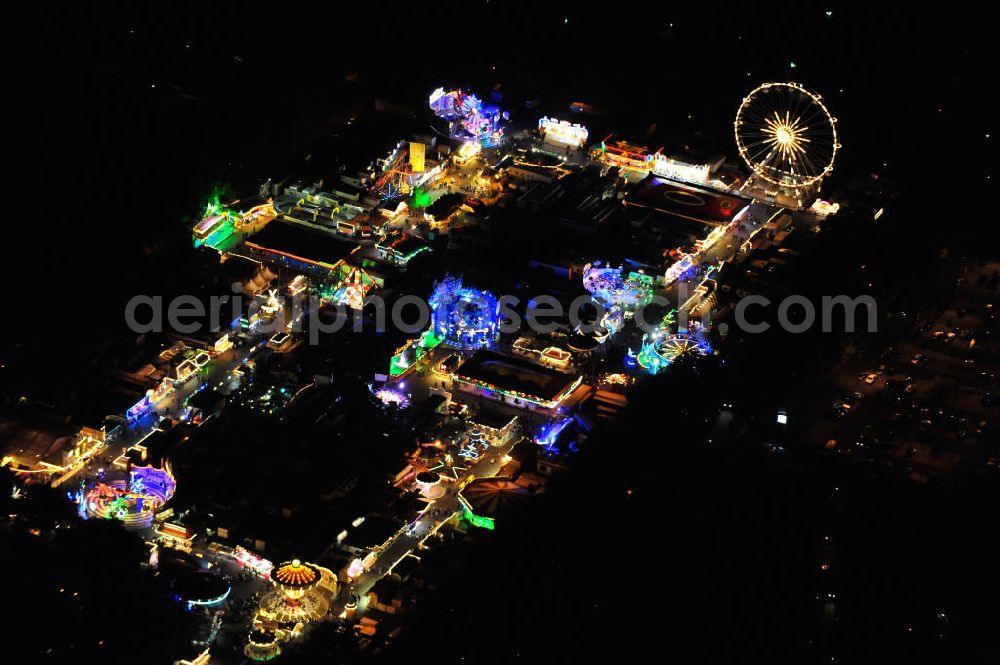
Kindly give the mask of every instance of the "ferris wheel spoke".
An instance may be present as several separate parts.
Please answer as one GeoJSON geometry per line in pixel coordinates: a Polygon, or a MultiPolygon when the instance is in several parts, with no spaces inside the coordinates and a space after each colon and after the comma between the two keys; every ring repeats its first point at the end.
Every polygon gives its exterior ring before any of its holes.
{"type": "Polygon", "coordinates": [[[808,156],[808,155],[803,154],[800,161],[801,169],[804,173],[810,176],[816,175],[819,171],[808,156]]]}
{"type": "Polygon", "coordinates": [[[757,152],[769,150],[774,147],[773,141],[767,140],[744,144],[744,149],[748,152],[757,152]]]}
{"type": "Polygon", "coordinates": [[[802,124],[805,128],[809,129],[815,126],[818,121],[825,121],[825,115],[821,108],[818,107],[811,109],[808,115],[802,117],[802,124]]]}
{"type": "Polygon", "coordinates": [[[757,158],[761,155],[770,153],[777,150],[777,147],[774,141],[767,140],[756,143],[751,146],[747,146],[747,151],[751,153],[751,158],[757,158]],[[754,149],[751,152],[750,148],[754,149]]]}
{"type": "Polygon", "coordinates": [[[812,103],[812,100],[806,97],[796,96],[794,101],[795,106],[793,116],[799,118],[803,117],[809,110],[812,103]]]}
{"type": "Polygon", "coordinates": [[[763,150],[757,153],[759,157],[766,152],[766,156],[761,159],[755,158],[752,160],[763,166],[766,166],[770,168],[776,168],[773,162],[778,161],[780,162],[780,152],[775,146],[769,150],[763,150]]]}

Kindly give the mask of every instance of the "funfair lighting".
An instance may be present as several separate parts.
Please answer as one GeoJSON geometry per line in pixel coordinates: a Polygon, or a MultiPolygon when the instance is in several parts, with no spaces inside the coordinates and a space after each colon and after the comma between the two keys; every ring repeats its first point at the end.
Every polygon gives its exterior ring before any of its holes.
{"type": "Polygon", "coordinates": [[[581,147],[585,145],[589,135],[587,128],[582,125],[547,117],[541,117],[538,123],[538,128],[546,141],[570,146],[581,147]]]}
{"type": "Polygon", "coordinates": [[[435,334],[454,347],[468,350],[489,347],[497,340],[499,333],[499,306],[496,297],[489,292],[475,289],[463,285],[461,278],[449,276],[435,285],[429,300],[433,316],[433,329],[435,334]]]}

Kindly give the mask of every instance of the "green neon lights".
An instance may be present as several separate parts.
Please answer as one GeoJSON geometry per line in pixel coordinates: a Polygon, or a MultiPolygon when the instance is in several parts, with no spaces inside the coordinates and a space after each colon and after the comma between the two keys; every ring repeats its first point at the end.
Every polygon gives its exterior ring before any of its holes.
{"type": "Polygon", "coordinates": [[[418,187],[413,190],[412,197],[412,206],[418,208],[425,208],[431,204],[430,195],[421,188],[418,187]]]}
{"type": "Polygon", "coordinates": [[[427,352],[441,344],[444,338],[436,334],[432,328],[427,330],[417,339],[412,341],[399,350],[390,360],[390,376],[399,376],[410,370],[427,352]]]}
{"type": "Polygon", "coordinates": [[[495,520],[491,518],[477,515],[463,505],[463,515],[464,519],[474,526],[489,530],[495,530],[495,520]]]}
{"type": "Polygon", "coordinates": [[[402,258],[402,261],[405,263],[412,259],[415,256],[425,251],[429,251],[431,247],[423,246],[416,249],[402,258]]]}

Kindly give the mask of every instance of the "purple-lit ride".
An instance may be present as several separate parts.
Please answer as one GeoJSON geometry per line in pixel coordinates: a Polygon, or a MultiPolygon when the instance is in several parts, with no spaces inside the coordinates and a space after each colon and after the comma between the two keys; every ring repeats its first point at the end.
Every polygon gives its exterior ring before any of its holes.
{"type": "Polygon", "coordinates": [[[476,96],[458,89],[446,92],[443,88],[438,88],[430,96],[429,105],[434,114],[448,123],[449,131],[452,138],[465,141],[475,141],[486,147],[496,146],[503,137],[503,130],[500,125],[501,121],[506,119],[506,114],[494,105],[486,105],[476,96]]]}

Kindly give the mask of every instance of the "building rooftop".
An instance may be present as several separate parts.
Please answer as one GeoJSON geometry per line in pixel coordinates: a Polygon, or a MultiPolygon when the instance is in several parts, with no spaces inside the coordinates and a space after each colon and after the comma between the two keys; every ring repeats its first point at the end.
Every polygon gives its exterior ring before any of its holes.
{"type": "Polygon", "coordinates": [[[426,214],[430,215],[436,220],[443,220],[448,218],[456,212],[464,205],[465,198],[464,194],[454,193],[443,195],[426,208],[426,214]]]}
{"type": "Polygon", "coordinates": [[[500,430],[509,425],[513,421],[518,417],[506,414],[496,414],[485,411],[481,411],[472,418],[472,424],[483,426],[495,430],[500,430]]]}
{"type": "Polygon", "coordinates": [[[400,256],[407,257],[428,246],[423,241],[416,237],[405,233],[395,233],[376,244],[378,247],[392,250],[400,256]]]}
{"type": "Polygon", "coordinates": [[[290,258],[318,264],[332,266],[347,256],[358,246],[354,243],[346,242],[332,235],[310,230],[295,225],[275,221],[270,223],[261,231],[245,242],[247,246],[255,249],[279,254],[290,258]]]}
{"type": "Polygon", "coordinates": [[[523,359],[507,356],[487,350],[480,350],[458,368],[454,375],[456,379],[480,384],[507,392],[517,393],[550,402],[569,389],[576,382],[577,377],[540,366],[523,359]]]}
{"type": "Polygon", "coordinates": [[[13,417],[0,416],[0,456],[10,456],[24,463],[32,461],[61,464],[61,453],[72,447],[77,429],[69,425],[50,423],[32,419],[29,423],[13,417]]]}
{"type": "Polygon", "coordinates": [[[350,545],[362,549],[371,549],[382,545],[399,530],[400,524],[394,520],[376,515],[368,517],[357,527],[349,529],[347,541],[350,545]]]}
{"type": "Polygon", "coordinates": [[[673,181],[650,174],[625,196],[625,205],[653,209],[677,218],[717,226],[728,224],[742,209],[750,204],[750,200],[743,198],[673,181]]]}
{"type": "Polygon", "coordinates": [[[208,388],[197,392],[188,399],[188,405],[193,408],[205,412],[213,412],[221,407],[225,401],[224,395],[211,388],[208,388]]]}

